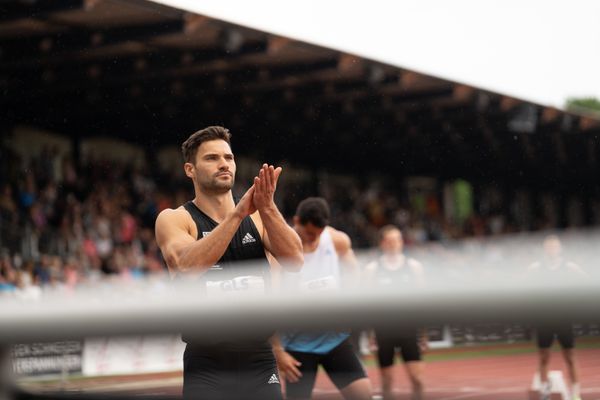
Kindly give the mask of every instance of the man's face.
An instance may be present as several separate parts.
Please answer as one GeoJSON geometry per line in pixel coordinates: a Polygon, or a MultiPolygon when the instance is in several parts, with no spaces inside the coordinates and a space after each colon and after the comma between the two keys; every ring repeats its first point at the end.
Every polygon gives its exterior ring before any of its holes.
{"type": "Polygon", "coordinates": [[[221,194],[230,191],[234,184],[236,166],[233,154],[228,143],[223,140],[218,139],[204,142],[199,146],[196,155],[195,164],[186,163],[185,171],[187,176],[195,180],[202,191],[215,194],[221,194]]]}
{"type": "Polygon", "coordinates": [[[550,236],[545,239],[543,244],[546,255],[552,258],[560,257],[562,249],[561,243],[559,238],[555,236],[550,236]]]}
{"type": "Polygon", "coordinates": [[[381,239],[380,244],[380,248],[384,253],[389,254],[397,254],[402,252],[403,248],[403,240],[401,232],[398,230],[390,230],[385,233],[381,239]]]}
{"type": "Polygon", "coordinates": [[[304,247],[308,247],[317,243],[321,234],[325,228],[323,227],[319,228],[311,223],[303,224],[305,225],[300,224],[298,217],[294,217],[294,228],[300,237],[304,247]]]}

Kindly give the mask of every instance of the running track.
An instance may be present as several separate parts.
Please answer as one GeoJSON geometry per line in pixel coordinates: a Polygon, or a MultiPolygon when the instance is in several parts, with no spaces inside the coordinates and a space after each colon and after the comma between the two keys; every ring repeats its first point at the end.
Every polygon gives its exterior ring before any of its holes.
{"type": "MultiPolygon", "coordinates": [[[[426,398],[432,400],[457,400],[461,399],[478,400],[522,400],[528,398],[528,390],[531,384],[536,367],[537,358],[535,353],[519,354],[520,355],[490,356],[464,360],[436,361],[427,363],[424,377],[427,394],[426,398]]],[[[587,400],[600,400],[600,349],[583,349],[577,351],[578,363],[580,371],[580,380],[582,388],[582,399],[587,400]]],[[[395,387],[398,400],[410,400],[409,384],[403,369],[402,365],[396,365],[398,381],[395,387]]],[[[321,374],[318,379],[318,399],[340,399],[340,396],[327,394],[334,392],[334,387],[325,375],[321,374]]],[[[566,380],[566,370],[560,352],[554,352],[551,362],[551,370],[562,370],[566,380]]],[[[380,381],[376,368],[369,368],[368,372],[376,394],[380,393],[380,381]]]]}
{"type": "MultiPolygon", "coordinates": [[[[528,391],[536,368],[537,358],[535,353],[512,355],[495,355],[461,360],[431,361],[427,363],[425,371],[426,399],[431,400],[528,400],[528,391]]],[[[81,382],[71,382],[78,387],[70,387],[79,390],[95,390],[132,395],[147,394],[175,395],[181,392],[181,373],[168,373],[143,376],[109,377],[87,380],[84,388],[81,382]]],[[[587,400],[600,400],[600,349],[576,349],[582,389],[582,399],[587,400]]],[[[326,400],[341,399],[336,390],[325,374],[320,373],[317,379],[317,384],[313,395],[313,399],[326,400]]],[[[410,399],[409,386],[402,365],[396,365],[398,378],[395,387],[398,400],[406,400],[410,399]]],[[[375,394],[380,394],[380,381],[376,367],[368,367],[367,371],[372,382],[375,394]]],[[[566,380],[566,373],[560,352],[554,351],[550,370],[562,370],[566,380]]]]}

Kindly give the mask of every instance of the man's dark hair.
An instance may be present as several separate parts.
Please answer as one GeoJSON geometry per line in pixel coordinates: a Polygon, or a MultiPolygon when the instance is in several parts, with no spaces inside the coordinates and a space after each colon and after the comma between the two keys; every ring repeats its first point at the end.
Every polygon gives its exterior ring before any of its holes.
{"type": "Polygon", "coordinates": [[[399,231],[402,237],[402,233],[401,229],[394,225],[390,224],[386,225],[379,229],[378,234],[378,241],[381,242],[387,233],[391,232],[392,231],[399,231]]]}
{"type": "Polygon", "coordinates": [[[299,219],[301,226],[310,223],[319,228],[323,228],[329,224],[330,214],[329,207],[325,199],[318,197],[309,197],[299,203],[296,211],[296,215],[299,219]]]}
{"type": "Polygon", "coordinates": [[[198,147],[204,142],[219,139],[223,140],[230,144],[231,133],[225,128],[221,126],[209,126],[190,135],[188,139],[184,141],[181,147],[184,161],[190,163],[194,163],[198,147]]]}

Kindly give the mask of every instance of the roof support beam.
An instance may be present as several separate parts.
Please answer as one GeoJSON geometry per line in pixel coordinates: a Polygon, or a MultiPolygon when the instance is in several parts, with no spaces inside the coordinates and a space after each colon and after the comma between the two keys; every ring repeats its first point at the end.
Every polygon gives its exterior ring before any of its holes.
{"type": "Polygon", "coordinates": [[[27,18],[40,18],[52,13],[83,8],[85,5],[85,0],[34,0],[32,1],[18,1],[0,2],[0,21],[6,21],[27,18]]]}
{"type": "Polygon", "coordinates": [[[171,19],[155,23],[113,27],[93,30],[77,27],[71,27],[67,31],[51,34],[39,35],[23,38],[14,38],[0,41],[0,66],[14,65],[19,66],[42,63],[48,58],[71,53],[84,53],[92,49],[123,42],[144,39],[155,36],[172,33],[181,32],[185,26],[182,19],[171,19]]]}

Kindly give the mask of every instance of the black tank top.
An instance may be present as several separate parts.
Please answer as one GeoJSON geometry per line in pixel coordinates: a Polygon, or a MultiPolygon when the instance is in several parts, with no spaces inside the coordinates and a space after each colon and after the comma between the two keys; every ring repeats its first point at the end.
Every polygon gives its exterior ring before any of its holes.
{"type": "MultiPolygon", "coordinates": [[[[218,281],[234,279],[243,276],[261,276],[265,281],[265,289],[269,291],[270,281],[270,266],[267,259],[261,237],[255,225],[250,216],[246,216],[242,221],[225,252],[216,264],[203,274],[203,278],[204,282],[218,281]]],[[[184,208],[189,212],[196,225],[198,233],[197,240],[207,236],[219,225],[215,221],[203,212],[191,201],[184,204],[184,208]]],[[[238,287],[234,287],[230,289],[241,289],[238,287]]],[[[229,288],[225,287],[222,289],[226,290],[229,288]]]]}
{"type": "MultiPolygon", "coordinates": [[[[270,267],[260,235],[251,217],[247,216],[242,221],[225,252],[218,262],[204,273],[201,278],[201,288],[207,296],[212,292],[222,294],[229,291],[243,291],[248,290],[261,291],[266,293],[270,291],[270,267]]],[[[207,346],[211,347],[217,345],[234,349],[256,349],[257,343],[264,343],[273,332],[269,331],[264,334],[250,338],[232,338],[223,340],[223,336],[218,340],[203,339],[199,341],[189,335],[183,334],[183,340],[194,347],[201,349],[207,346]]],[[[199,209],[191,200],[183,205],[190,214],[197,227],[198,235],[198,240],[209,235],[219,224],[199,209]]]]}
{"type": "Polygon", "coordinates": [[[535,275],[538,279],[547,279],[555,282],[572,283],[582,281],[584,277],[574,270],[570,268],[568,260],[562,258],[555,261],[548,259],[544,259],[539,262],[539,267],[533,271],[535,275]]]}
{"type": "Polygon", "coordinates": [[[401,265],[396,269],[391,269],[386,266],[386,261],[382,255],[377,261],[377,268],[375,274],[375,284],[380,288],[401,290],[407,288],[414,288],[416,284],[416,277],[410,265],[410,260],[407,256],[403,259],[401,265]]]}

